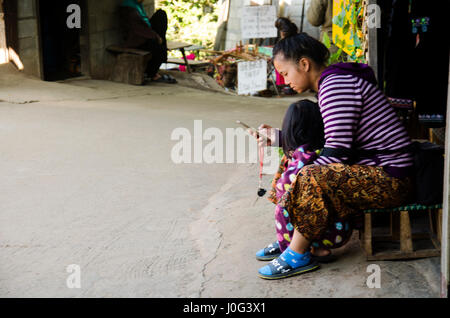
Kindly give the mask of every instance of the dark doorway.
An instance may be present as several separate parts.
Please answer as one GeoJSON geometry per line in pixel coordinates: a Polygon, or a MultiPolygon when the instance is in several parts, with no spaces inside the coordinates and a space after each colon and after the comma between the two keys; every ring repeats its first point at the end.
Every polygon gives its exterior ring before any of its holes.
{"type": "Polygon", "coordinates": [[[67,7],[72,4],[79,5],[83,13],[83,1],[79,0],[41,0],[38,1],[39,13],[40,30],[42,50],[42,56],[44,80],[49,81],[56,81],[81,76],[80,39],[80,29],[76,28],[69,28],[67,25],[67,19],[72,13],[67,11],[67,7]]]}
{"type": "Polygon", "coordinates": [[[18,41],[17,18],[17,0],[4,0],[3,5],[5,16],[6,42],[8,47],[12,48],[17,54],[18,51],[18,41]]]}

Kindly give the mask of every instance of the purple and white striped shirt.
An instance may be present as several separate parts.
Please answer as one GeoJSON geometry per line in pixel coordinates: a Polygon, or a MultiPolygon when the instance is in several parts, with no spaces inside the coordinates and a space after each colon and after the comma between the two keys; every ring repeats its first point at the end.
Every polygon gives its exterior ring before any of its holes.
{"type": "MultiPolygon", "coordinates": [[[[385,96],[374,84],[360,77],[350,74],[336,74],[329,75],[323,79],[320,85],[318,95],[318,102],[324,123],[325,143],[325,148],[338,148],[376,150],[391,150],[403,148],[411,143],[408,133],[385,96]]],[[[356,164],[372,166],[381,166],[394,177],[402,177],[406,175],[413,164],[413,157],[411,153],[379,154],[370,158],[359,159],[356,164]]],[[[348,158],[340,158],[320,156],[314,163],[322,165],[343,162],[348,158]]]]}

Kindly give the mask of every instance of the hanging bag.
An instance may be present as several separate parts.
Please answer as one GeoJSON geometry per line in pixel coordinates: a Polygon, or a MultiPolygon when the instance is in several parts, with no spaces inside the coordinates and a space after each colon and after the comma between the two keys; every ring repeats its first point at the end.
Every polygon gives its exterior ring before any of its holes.
{"type": "Polygon", "coordinates": [[[426,205],[437,204],[441,204],[443,199],[444,154],[445,150],[443,146],[438,145],[428,142],[414,142],[416,149],[414,153],[415,189],[415,193],[416,203],[426,205]]]}

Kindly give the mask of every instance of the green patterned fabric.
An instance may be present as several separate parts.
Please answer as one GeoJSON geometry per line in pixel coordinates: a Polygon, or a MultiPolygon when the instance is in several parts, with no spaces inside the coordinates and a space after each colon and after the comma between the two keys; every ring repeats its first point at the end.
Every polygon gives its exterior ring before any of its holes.
{"type": "Polygon", "coordinates": [[[401,206],[393,208],[375,209],[369,209],[362,211],[365,213],[391,212],[408,211],[428,210],[429,209],[438,209],[442,208],[442,204],[429,205],[411,204],[409,205],[401,206]]]}

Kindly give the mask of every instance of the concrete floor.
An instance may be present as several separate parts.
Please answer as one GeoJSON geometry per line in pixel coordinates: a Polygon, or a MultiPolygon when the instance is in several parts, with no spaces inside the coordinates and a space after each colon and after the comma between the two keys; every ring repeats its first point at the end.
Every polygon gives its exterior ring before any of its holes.
{"type": "MultiPolygon", "coordinates": [[[[63,83],[48,83],[18,74],[8,66],[0,66],[0,234],[0,297],[332,297],[439,297],[439,258],[391,262],[366,262],[356,238],[335,253],[340,256],[337,262],[323,266],[319,271],[279,281],[266,281],[257,277],[257,270],[265,264],[254,259],[255,252],[274,240],[273,205],[263,198],[255,203],[258,168],[257,164],[174,164],[170,158],[170,151],[176,142],[170,140],[171,131],[179,126],[192,130],[194,119],[203,119],[203,127],[234,128],[236,118],[254,125],[264,122],[279,127],[290,99],[239,97],[215,92],[211,89],[197,89],[180,85],[153,84],[137,87],[102,81],[86,80],[63,83]],[[381,269],[381,289],[367,288],[367,265],[377,263],[381,269]],[[66,270],[69,264],[80,265],[81,288],[68,289],[66,281],[70,274],[66,270]]],[[[205,86],[199,78],[193,81],[185,77],[180,79],[180,84],[205,86]]],[[[265,176],[265,187],[269,186],[270,176],[265,176]]]]}

